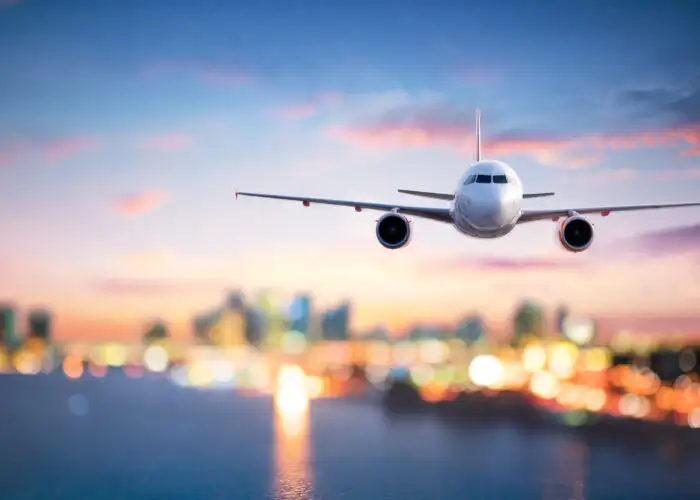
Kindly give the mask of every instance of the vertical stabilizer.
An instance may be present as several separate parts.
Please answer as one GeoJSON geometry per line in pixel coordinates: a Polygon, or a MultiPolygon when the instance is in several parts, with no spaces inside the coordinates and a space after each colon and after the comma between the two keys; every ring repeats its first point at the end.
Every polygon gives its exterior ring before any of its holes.
{"type": "Polygon", "coordinates": [[[475,138],[475,158],[476,162],[481,161],[481,131],[480,116],[481,114],[479,109],[477,109],[476,112],[475,138]]]}

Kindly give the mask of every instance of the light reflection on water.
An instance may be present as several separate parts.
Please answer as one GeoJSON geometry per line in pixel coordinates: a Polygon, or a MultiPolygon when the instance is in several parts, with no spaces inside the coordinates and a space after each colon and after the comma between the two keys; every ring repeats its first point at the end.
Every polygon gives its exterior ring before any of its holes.
{"type": "Polygon", "coordinates": [[[309,465],[309,399],[305,389],[305,375],[299,370],[293,369],[283,370],[279,374],[277,390],[275,394],[274,415],[274,456],[275,460],[273,478],[273,497],[277,500],[300,500],[311,498],[313,487],[312,475],[309,465]]]}

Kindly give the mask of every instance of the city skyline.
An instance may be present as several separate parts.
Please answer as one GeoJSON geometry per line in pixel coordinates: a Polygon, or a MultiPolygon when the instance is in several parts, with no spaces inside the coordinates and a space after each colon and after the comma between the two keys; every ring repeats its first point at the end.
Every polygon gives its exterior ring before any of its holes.
{"type": "Polygon", "coordinates": [[[683,209],[590,218],[597,230],[592,248],[581,255],[568,254],[558,247],[555,223],[542,222],[520,227],[500,241],[466,239],[447,225],[415,220],[412,245],[388,252],[375,241],[375,214],[330,207],[305,207],[262,200],[234,200],[235,189],[327,197],[437,205],[397,194],[397,188],[449,191],[472,160],[473,109],[481,107],[484,156],[505,160],[519,172],[527,191],[556,191],[552,199],[528,200],[527,207],[695,201],[700,191],[700,71],[692,47],[700,44],[693,22],[700,7],[648,2],[589,3],[566,7],[550,2],[527,6],[515,2],[473,3],[441,2],[439,8],[409,1],[399,10],[387,2],[320,3],[297,10],[285,3],[244,7],[213,4],[126,7],[113,1],[60,3],[25,0],[0,4],[0,64],[8,69],[0,88],[0,221],[5,235],[0,246],[0,298],[25,307],[44,306],[54,313],[56,338],[137,338],[148,319],[163,316],[177,336],[188,335],[193,316],[217,302],[232,282],[245,289],[310,290],[325,308],[346,298],[353,301],[353,329],[362,330],[381,322],[395,329],[416,322],[453,322],[471,311],[505,322],[522,298],[537,300],[549,311],[565,302],[575,314],[623,318],[693,318],[700,295],[700,209],[683,209]]]}

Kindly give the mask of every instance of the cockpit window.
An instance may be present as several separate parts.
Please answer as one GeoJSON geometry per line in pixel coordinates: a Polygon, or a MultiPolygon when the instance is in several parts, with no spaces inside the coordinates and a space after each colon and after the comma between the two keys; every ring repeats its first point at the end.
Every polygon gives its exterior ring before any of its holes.
{"type": "Polygon", "coordinates": [[[481,175],[477,175],[476,182],[477,183],[491,183],[491,177],[490,175],[486,175],[480,174],[481,175]]]}
{"type": "Polygon", "coordinates": [[[464,185],[468,185],[474,183],[476,179],[476,175],[472,174],[468,176],[464,184],[464,185]]]}
{"type": "Polygon", "coordinates": [[[506,175],[494,175],[493,178],[493,183],[501,184],[505,184],[509,182],[508,181],[506,175]]]}

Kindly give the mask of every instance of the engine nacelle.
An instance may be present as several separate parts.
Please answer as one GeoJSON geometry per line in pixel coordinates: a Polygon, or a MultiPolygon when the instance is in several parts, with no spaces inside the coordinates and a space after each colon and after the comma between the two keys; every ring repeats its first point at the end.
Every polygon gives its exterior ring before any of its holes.
{"type": "Polygon", "coordinates": [[[411,232],[410,223],[407,218],[396,213],[387,213],[378,219],[376,227],[376,235],[380,244],[386,248],[391,249],[397,249],[405,246],[409,243],[411,236],[411,232]]]}
{"type": "Polygon", "coordinates": [[[559,239],[562,245],[567,251],[574,252],[581,252],[589,248],[593,240],[594,234],[594,230],[591,223],[581,216],[576,215],[566,219],[562,224],[559,231],[559,239]]]}

